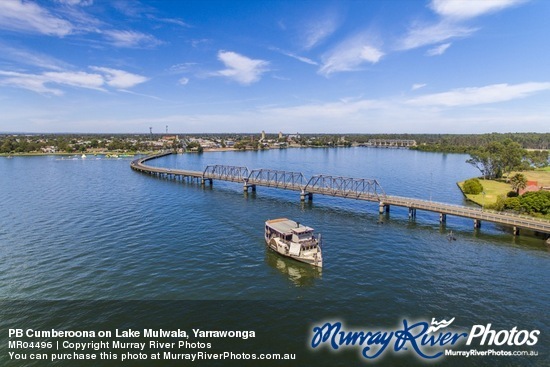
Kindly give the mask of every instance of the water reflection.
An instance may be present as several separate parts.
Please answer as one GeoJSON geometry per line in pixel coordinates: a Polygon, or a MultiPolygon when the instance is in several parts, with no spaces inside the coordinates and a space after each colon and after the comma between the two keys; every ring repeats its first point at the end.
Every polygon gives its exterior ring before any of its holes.
{"type": "Polygon", "coordinates": [[[316,279],[320,279],[322,275],[322,269],[287,258],[281,256],[266,248],[266,253],[265,262],[271,267],[276,269],[289,279],[296,287],[308,287],[314,285],[316,279]]]}

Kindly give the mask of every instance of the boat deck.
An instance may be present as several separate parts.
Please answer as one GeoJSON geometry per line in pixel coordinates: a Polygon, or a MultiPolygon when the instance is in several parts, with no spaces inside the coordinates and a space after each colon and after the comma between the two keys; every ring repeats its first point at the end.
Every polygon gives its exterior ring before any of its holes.
{"type": "Polygon", "coordinates": [[[301,233],[311,231],[314,229],[300,224],[292,220],[285,218],[280,218],[266,221],[266,225],[278,232],[284,234],[291,234],[293,230],[296,232],[301,233]]]}

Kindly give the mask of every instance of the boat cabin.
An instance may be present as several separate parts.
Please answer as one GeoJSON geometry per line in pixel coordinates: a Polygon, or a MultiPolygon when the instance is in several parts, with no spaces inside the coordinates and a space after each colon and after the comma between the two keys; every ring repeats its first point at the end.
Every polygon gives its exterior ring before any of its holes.
{"type": "Polygon", "coordinates": [[[313,236],[313,229],[309,227],[305,226],[301,226],[301,227],[292,228],[291,230],[292,234],[292,238],[291,241],[294,242],[300,242],[304,241],[311,240],[313,236]]]}
{"type": "Polygon", "coordinates": [[[314,229],[310,227],[304,226],[292,220],[285,218],[276,219],[267,221],[265,229],[266,231],[266,237],[270,237],[273,233],[277,237],[287,241],[297,243],[312,240],[313,238],[313,233],[314,229]]]}

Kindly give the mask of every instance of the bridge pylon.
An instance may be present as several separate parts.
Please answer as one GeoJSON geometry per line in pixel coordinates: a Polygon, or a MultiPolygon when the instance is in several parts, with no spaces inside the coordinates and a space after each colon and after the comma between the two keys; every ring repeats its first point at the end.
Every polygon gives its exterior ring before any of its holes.
{"type": "Polygon", "coordinates": [[[313,199],[313,193],[307,192],[304,190],[303,189],[300,193],[300,201],[304,202],[306,199],[307,196],[308,201],[312,201],[313,199]]]}

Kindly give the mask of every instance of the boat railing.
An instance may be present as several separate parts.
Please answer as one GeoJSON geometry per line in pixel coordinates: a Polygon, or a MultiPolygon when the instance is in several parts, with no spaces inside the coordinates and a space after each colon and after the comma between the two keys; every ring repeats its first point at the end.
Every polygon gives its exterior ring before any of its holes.
{"type": "Polygon", "coordinates": [[[307,246],[318,245],[319,242],[317,238],[313,237],[311,239],[303,240],[305,241],[300,241],[300,244],[303,245],[307,246]]]}

